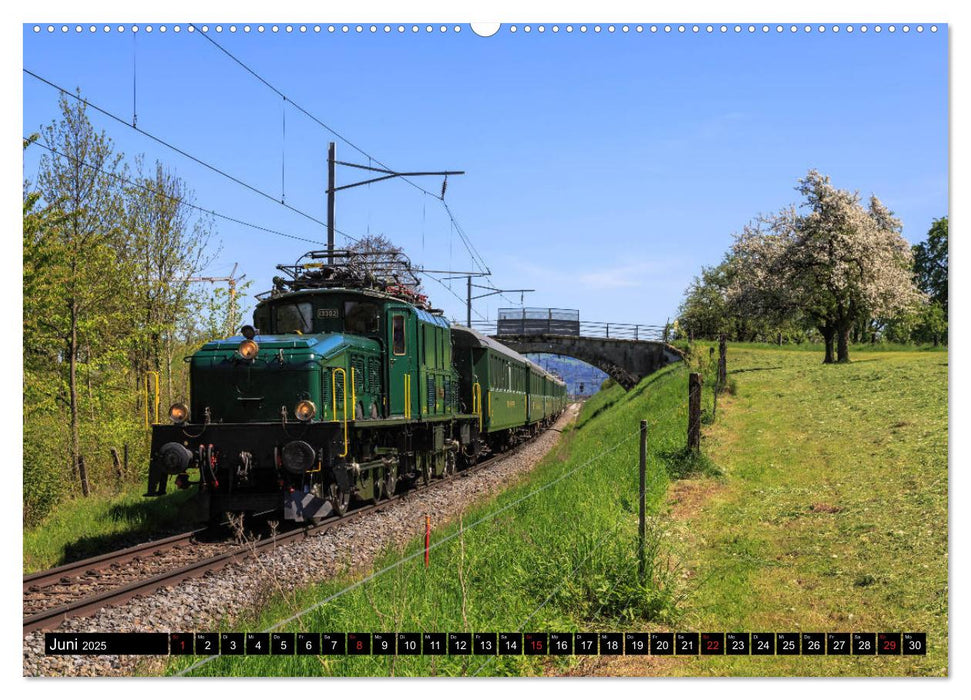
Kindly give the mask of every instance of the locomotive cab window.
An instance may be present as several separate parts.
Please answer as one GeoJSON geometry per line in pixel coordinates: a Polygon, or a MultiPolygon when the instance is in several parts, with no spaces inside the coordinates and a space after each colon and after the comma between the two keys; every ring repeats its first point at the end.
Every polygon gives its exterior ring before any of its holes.
{"type": "Polygon", "coordinates": [[[394,314],[392,318],[392,350],[394,355],[402,355],[406,354],[406,344],[405,317],[401,314],[394,314]]]}
{"type": "Polygon", "coordinates": [[[298,333],[313,333],[312,310],[312,304],[308,302],[298,302],[296,303],[282,304],[275,306],[274,332],[279,334],[298,333]]]}
{"type": "Polygon", "coordinates": [[[373,334],[379,332],[380,310],[376,304],[367,302],[347,301],[344,305],[344,328],[346,332],[353,334],[373,334]]]}

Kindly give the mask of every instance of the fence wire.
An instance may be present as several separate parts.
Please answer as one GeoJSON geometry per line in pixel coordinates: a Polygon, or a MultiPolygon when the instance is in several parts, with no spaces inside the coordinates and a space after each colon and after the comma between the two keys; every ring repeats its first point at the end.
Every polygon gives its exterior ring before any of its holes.
{"type": "MultiPolygon", "coordinates": [[[[562,581],[559,586],[524,619],[516,631],[521,633],[528,622],[548,604],[564,587],[567,583],[574,579],[575,575],[594,553],[602,549],[603,545],[620,527],[626,521],[620,520],[611,528],[607,530],[605,534],[591,550],[581,561],[562,581]]],[[[498,654],[490,657],[478,667],[472,676],[477,676],[487,666],[498,659],[498,654]]],[[[645,487],[645,494],[649,493],[657,482],[660,472],[656,470],[645,487]]],[[[593,616],[598,617],[607,602],[606,598],[593,616]]]]}
{"type": "MultiPolygon", "coordinates": [[[[490,520],[504,512],[550,488],[561,481],[618,449],[641,433],[639,428],[610,448],[536,489],[475,521],[461,530],[448,535],[437,541],[428,548],[429,552],[456,538],[462,533],[490,520]]],[[[272,632],[335,600],[340,597],[385,574],[398,568],[402,565],[424,555],[425,549],[420,547],[417,551],[400,559],[289,617],[263,630],[264,633],[272,632]]],[[[183,676],[211,662],[220,656],[217,653],[199,661],[178,672],[176,676],[183,676]]]]}

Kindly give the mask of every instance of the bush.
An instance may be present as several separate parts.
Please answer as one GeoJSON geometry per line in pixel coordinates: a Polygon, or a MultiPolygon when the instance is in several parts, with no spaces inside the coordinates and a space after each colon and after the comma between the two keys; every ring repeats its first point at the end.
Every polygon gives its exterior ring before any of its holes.
{"type": "Polygon", "coordinates": [[[29,422],[24,428],[23,459],[23,523],[25,527],[37,524],[50,513],[67,491],[70,477],[69,461],[63,457],[68,453],[63,431],[57,430],[51,421],[42,420],[29,422]]]}

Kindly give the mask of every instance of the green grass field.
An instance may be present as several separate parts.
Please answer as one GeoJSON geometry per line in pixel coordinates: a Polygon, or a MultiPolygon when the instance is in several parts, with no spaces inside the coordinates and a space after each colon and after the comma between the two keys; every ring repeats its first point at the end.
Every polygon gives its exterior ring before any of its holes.
{"type": "Polygon", "coordinates": [[[687,573],[678,627],[704,631],[927,631],[927,657],[850,658],[846,657],[733,657],[666,660],[649,665],[625,658],[596,671],[609,674],[789,676],[794,675],[946,675],[948,645],[947,354],[919,352],[856,352],[850,365],[823,366],[818,355],[744,347],[730,347],[728,364],[738,395],[721,400],[717,420],[707,431],[704,447],[723,473],[720,478],[694,479],[672,485],[672,550],[687,573]]]}

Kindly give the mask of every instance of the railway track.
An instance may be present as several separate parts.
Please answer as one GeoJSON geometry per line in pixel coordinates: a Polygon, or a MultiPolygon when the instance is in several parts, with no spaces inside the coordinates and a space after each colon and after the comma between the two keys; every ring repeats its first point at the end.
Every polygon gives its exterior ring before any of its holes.
{"type": "Polygon", "coordinates": [[[330,529],[384,509],[390,503],[435,488],[451,479],[468,477],[501,459],[512,457],[526,446],[527,442],[489,458],[448,478],[421,485],[374,504],[361,506],[341,517],[332,517],[315,524],[276,533],[245,543],[203,542],[198,539],[206,528],[196,530],[71,563],[45,571],[23,576],[24,606],[23,633],[55,628],[66,619],[88,615],[106,607],[120,605],[140,595],[149,594],[160,588],[221,569],[231,563],[287,543],[323,534],[330,529]]]}

